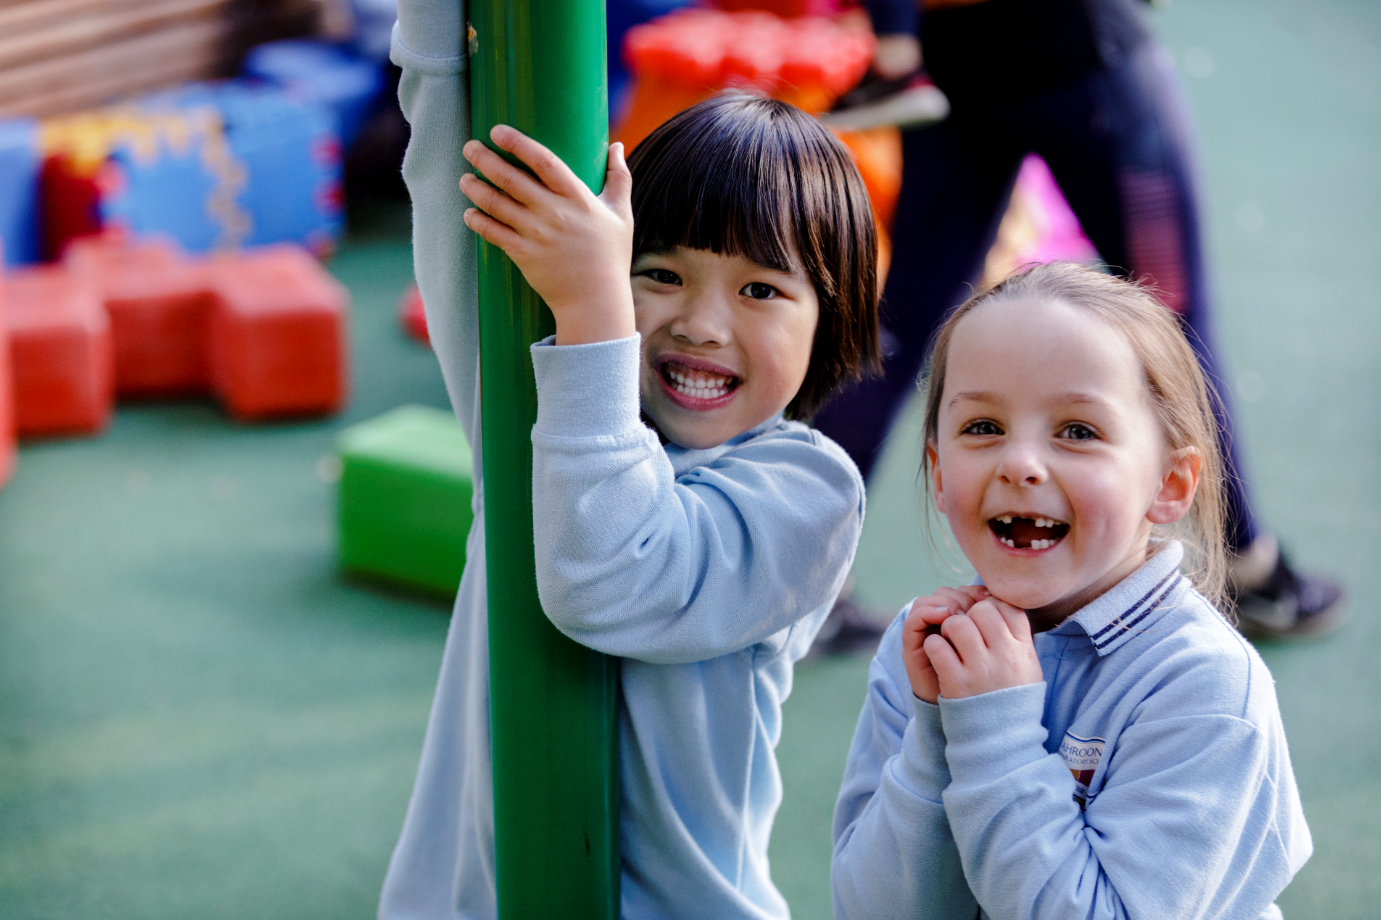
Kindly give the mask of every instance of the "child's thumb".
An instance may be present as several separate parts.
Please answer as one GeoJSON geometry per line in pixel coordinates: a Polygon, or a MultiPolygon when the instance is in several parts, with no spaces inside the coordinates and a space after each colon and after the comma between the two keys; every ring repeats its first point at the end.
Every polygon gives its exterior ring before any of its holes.
{"type": "Polygon", "coordinates": [[[624,144],[616,142],[609,148],[603,197],[614,203],[627,202],[631,200],[632,177],[624,156],[624,144]]]}

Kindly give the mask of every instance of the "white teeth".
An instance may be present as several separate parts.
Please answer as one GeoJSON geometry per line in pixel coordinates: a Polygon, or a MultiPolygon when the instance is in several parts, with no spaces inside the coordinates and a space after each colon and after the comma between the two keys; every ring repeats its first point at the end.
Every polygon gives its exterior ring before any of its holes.
{"type": "Polygon", "coordinates": [[[1000,538],[1003,543],[1008,546],[1012,548],[1016,548],[1015,543],[1013,539],[1003,537],[1005,538],[1000,538]]]}
{"type": "Polygon", "coordinates": [[[733,378],[720,375],[711,375],[705,372],[695,372],[687,373],[668,367],[665,372],[665,376],[673,385],[677,391],[697,399],[716,399],[728,394],[733,378]]]}
{"type": "Polygon", "coordinates": [[[716,387],[711,387],[703,385],[686,383],[678,379],[676,389],[681,392],[692,397],[703,399],[713,399],[724,395],[728,392],[727,387],[722,386],[716,387]]]}
{"type": "Polygon", "coordinates": [[[1005,524],[1010,524],[1012,521],[1012,517],[1009,515],[999,516],[998,520],[1002,523],[1005,524]]]}

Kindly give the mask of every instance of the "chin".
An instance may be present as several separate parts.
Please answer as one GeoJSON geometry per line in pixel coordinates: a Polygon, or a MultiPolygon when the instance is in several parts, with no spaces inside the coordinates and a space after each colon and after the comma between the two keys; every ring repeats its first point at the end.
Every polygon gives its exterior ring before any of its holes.
{"type": "Polygon", "coordinates": [[[984,584],[994,597],[1006,603],[1024,610],[1037,610],[1057,603],[1065,596],[1049,585],[1035,585],[999,578],[990,582],[985,577],[984,584]]]}

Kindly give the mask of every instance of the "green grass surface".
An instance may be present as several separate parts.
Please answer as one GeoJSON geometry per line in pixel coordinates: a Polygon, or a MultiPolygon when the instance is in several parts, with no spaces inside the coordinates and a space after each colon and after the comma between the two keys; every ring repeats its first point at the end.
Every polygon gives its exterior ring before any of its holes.
{"type": "MultiPolygon", "coordinates": [[[[103,438],[26,444],[15,480],[0,493],[0,918],[370,918],[412,783],[447,624],[447,606],[342,581],[333,568],[333,489],[316,471],[339,429],[407,402],[445,406],[445,395],[431,354],[403,338],[393,309],[410,275],[405,216],[382,210],[346,243],[331,268],[352,290],[352,403],[342,416],[306,424],[238,427],[207,402],[123,406],[103,438]]],[[[1183,0],[1152,15],[1186,75],[1203,142],[1211,252],[1242,431],[1261,511],[1302,562],[1345,575],[1354,596],[1352,621],[1332,638],[1263,650],[1275,677],[1317,852],[1280,902],[1288,917],[1375,918],[1381,898],[1381,670],[1375,666],[1381,632],[1369,601],[1381,588],[1368,522],[1381,513],[1381,278],[1381,180],[1381,7],[1369,0],[1183,0]]],[[[829,816],[866,676],[866,656],[800,667],[779,750],[786,794],[773,843],[773,872],[801,920],[828,918],[829,816]]],[[[913,499],[917,428],[913,415],[897,432],[874,487],[856,572],[862,598],[891,611],[915,594],[955,578],[929,559],[913,499]]]]}

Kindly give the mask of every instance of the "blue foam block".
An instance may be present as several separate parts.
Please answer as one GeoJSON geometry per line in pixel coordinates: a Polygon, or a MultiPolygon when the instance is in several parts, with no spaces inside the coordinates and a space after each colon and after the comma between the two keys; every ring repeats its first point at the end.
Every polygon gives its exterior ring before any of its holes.
{"type": "Polygon", "coordinates": [[[38,121],[28,118],[0,119],[0,245],[3,249],[3,263],[7,265],[27,264],[38,261],[41,255],[39,227],[38,178],[41,166],[41,159],[38,142],[38,121]]]}
{"type": "Polygon", "coordinates": [[[255,81],[233,80],[219,83],[189,85],[141,98],[139,105],[147,111],[187,111],[210,108],[216,112],[223,128],[224,156],[209,156],[204,143],[189,151],[167,151],[155,162],[141,161],[134,149],[120,149],[114,158],[124,175],[119,192],[103,206],[103,216],[137,233],[160,232],[174,236],[190,251],[296,241],[321,252],[338,238],[343,226],[343,209],[340,197],[341,151],[331,112],[324,104],[303,101],[282,88],[255,81]]]}
{"type": "Polygon", "coordinates": [[[319,41],[296,39],[266,43],[253,48],[246,56],[242,65],[242,75],[268,81],[284,88],[296,100],[324,104],[332,113],[336,129],[343,144],[349,146],[373,108],[383,84],[382,64],[360,58],[339,46],[319,41]]]}

